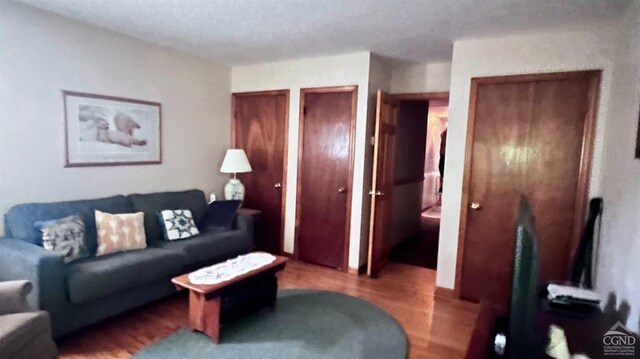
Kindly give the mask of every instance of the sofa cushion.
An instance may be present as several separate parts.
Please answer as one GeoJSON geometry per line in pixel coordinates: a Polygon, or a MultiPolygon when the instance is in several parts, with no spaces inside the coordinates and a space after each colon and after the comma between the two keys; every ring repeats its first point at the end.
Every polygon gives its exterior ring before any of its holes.
{"type": "Polygon", "coordinates": [[[39,337],[43,337],[50,340],[51,336],[51,326],[48,313],[41,311],[37,312],[29,312],[12,314],[0,316],[0,358],[8,358],[21,357],[20,353],[24,348],[37,342],[39,337]]]}
{"type": "Polygon", "coordinates": [[[145,194],[133,194],[128,196],[135,211],[140,211],[145,213],[144,224],[145,222],[145,230],[147,238],[147,243],[160,242],[163,235],[157,217],[159,211],[170,209],[186,209],[190,210],[196,223],[198,224],[207,211],[207,204],[204,192],[197,190],[190,190],[179,192],[168,192],[145,194]]]}
{"type": "Polygon", "coordinates": [[[156,244],[158,247],[182,253],[185,257],[186,266],[202,265],[225,260],[250,251],[253,249],[253,240],[245,231],[237,230],[207,230],[192,238],[184,240],[168,242],[164,241],[156,244]]]}
{"type": "Polygon", "coordinates": [[[36,244],[41,245],[42,241],[42,233],[33,225],[37,222],[53,220],[77,214],[81,216],[85,226],[85,232],[87,248],[90,254],[95,253],[97,245],[96,239],[97,237],[94,214],[95,210],[103,211],[113,213],[129,213],[133,211],[129,201],[126,197],[120,195],[118,196],[89,200],[48,203],[33,203],[16,205],[9,210],[5,217],[5,225],[7,236],[27,241],[36,244]]]}
{"type": "Polygon", "coordinates": [[[68,270],[68,291],[71,302],[80,303],[112,294],[158,280],[166,277],[168,282],[172,277],[182,273],[184,263],[183,256],[179,253],[157,248],[148,248],[143,250],[133,251],[86,259],[69,265],[68,270]]]}

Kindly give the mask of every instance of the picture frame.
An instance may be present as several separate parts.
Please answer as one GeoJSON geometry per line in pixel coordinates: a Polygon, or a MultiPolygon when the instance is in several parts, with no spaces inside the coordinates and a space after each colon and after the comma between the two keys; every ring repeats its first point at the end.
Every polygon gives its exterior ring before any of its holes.
{"type": "Polygon", "coordinates": [[[161,103],[119,97],[63,90],[65,145],[65,167],[112,166],[162,164],[161,103]]]}
{"type": "Polygon", "coordinates": [[[638,115],[638,124],[636,141],[635,156],[636,159],[640,159],[640,110],[639,108],[638,115]]]}

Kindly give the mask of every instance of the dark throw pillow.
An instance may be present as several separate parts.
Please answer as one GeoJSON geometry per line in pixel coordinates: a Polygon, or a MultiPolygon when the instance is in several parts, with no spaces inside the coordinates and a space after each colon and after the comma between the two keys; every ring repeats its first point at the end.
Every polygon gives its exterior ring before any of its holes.
{"type": "Polygon", "coordinates": [[[231,229],[237,215],[238,210],[242,204],[242,200],[226,200],[222,201],[214,201],[209,204],[207,212],[198,226],[204,229],[231,229]]]}
{"type": "Polygon", "coordinates": [[[42,232],[42,245],[45,249],[61,255],[66,263],[79,259],[84,258],[88,256],[88,252],[86,244],[85,231],[85,226],[82,218],[78,215],[73,215],[61,219],[37,222],[33,225],[42,232]]]}
{"type": "Polygon", "coordinates": [[[177,210],[164,210],[157,213],[158,218],[163,234],[164,239],[170,241],[189,238],[198,235],[199,231],[194,221],[191,211],[183,209],[177,210]]]}

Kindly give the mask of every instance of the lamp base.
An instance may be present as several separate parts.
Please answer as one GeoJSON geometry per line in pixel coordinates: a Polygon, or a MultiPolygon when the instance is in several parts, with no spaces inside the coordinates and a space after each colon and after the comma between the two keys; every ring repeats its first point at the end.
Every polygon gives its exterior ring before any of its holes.
{"type": "Polygon", "coordinates": [[[244,200],[245,192],[245,188],[239,179],[231,179],[225,186],[224,190],[225,200],[244,200]]]}

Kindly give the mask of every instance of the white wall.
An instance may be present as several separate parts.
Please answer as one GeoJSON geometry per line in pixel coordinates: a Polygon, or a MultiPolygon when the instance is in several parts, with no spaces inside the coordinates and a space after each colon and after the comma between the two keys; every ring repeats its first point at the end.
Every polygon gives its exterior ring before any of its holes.
{"type": "Polygon", "coordinates": [[[442,63],[408,64],[395,65],[392,70],[391,86],[390,91],[393,93],[407,93],[430,92],[444,92],[449,91],[451,75],[451,63],[446,62],[442,63]]]}
{"type": "Polygon", "coordinates": [[[208,191],[220,191],[226,180],[218,171],[225,150],[229,145],[230,117],[230,68],[171,50],[147,44],[131,38],[17,4],[0,1],[0,169],[0,213],[5,213],[14,204],[29,202],[70,200],[131,193],[199,188],[208,191]],[[64,168],[64,145],[62,89],[155,101],[162,103],[163,161],[161,165],[73,168],[64,168]]]}
{"type": "Polygon", "coordinates": [[[623,300],[632,306],[627,324],[630,329],[636,331],[640,330],[640,280],[637,276],[640,272],[640,210],[640,159],[634,159],[638,121],[638,110],[640,87],[640,2],[636,1],[624,18],[623,36],[617,41],[616,62],[612,77],[612,88],[604,146],[604,157],[601,174],[602,192],[605,208],[603,215],[596,275],[596,288],[604,298],[610,293],[616,293],[619,305],[623,300]]]}
{"type": "Polygon", "coordinates": [[[366,52],[345,55],[276,62],[253,65],[232,67],[231,92],[240,92],[285,89],[290,89],[289,131],[288,136],[288,159],[285,220],[284,249],[286,253],[293,253],[295,224],[298,143],[300,92],[301,88],[349,85],[358,85],[358,94],[354,175],[353,179],[349,253],[349,267],[356,269],[360,264],[360,246],[363,193],[364,159],[367,118],[367,94],[369,90],[369,70],[370,54],[366,52]]]}
{"type": "Polygon", "coordinates": [[[591,181],[590,196],[601,194],[602,180],[598,174],[602,172],[603,156],[603,143],[605,127],[609,119],[609,102],[613,64],[614,45],[617,39],[617,27],[609,24],[567,29],[552,29],[509,36],[463,40],[454,42],[451,78],[449,124],[446,163],[447,180],[444,188],[438,259],[437,286],[448,288],[454,287],[460,213],[463,170],[471,77],[595,69],[603,69],[599,112],[597,116],[597,124],[591,181]]]}

